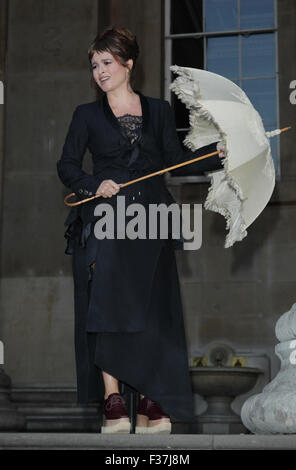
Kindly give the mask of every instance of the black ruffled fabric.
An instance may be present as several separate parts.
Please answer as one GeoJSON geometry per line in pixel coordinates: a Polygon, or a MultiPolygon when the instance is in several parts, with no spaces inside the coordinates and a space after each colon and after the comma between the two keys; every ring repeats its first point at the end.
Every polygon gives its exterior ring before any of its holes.
{"type": "Polygon", "coordinates": [[[65,251],[65,255],[66,254],[72,255],[74,251],[74,244],[76,239],[79,243],[79,241],[81,234],[82,223],[80,218],[76,218],[78,219],[73,223],[69,224],[64,234],[64,238],[66,239],[67,243],[65,251]]]}
{"type": "Polygon", "coordinates": [[[74,245],[76,241],[80,246],[86,247],[87,238],[88,239],[91,233],[91,226],[93,222],[90,222],[83,226],[83,223],[79,215],[76,220],[68,225],[63,237],[67,240],[66,250],[65,248],[65,254],[73,255],[74,249],[74,245]]]}

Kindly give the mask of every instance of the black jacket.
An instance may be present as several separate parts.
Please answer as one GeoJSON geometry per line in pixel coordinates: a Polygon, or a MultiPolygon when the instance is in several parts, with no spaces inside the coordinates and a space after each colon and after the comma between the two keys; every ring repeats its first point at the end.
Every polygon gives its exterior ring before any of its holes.
{"type": "MultiPolygon", "coordinates": [[[[142,175],[168,167],[210,152],[216,151],[216,142],[194,151],[182,149],[176,130],[175,120],[170,104],[166,100],[145,96],[141,92],[136,91],[140,96],[143,119],[141,140],[132,145],[127,136],[122,132],[121,127],[108,102],[107,95],[103,95],[102,99],[84,104],[78,105],[74,111],[64,144],[61,157],[57,163],[58,174],[63,184],[74,192],[79,200],[89,197],[95,194],[98,187],[104,179],[113,179],[118,183],[128,181],[142,175]],[[82,170],[83,157],[87,147],[92,155],[93,167],[93,174],[89,175],[82,170]],[[140,170],[136,171],[127,165],[132,152],[141,157],[142,165],[140,170]]],[[[118,194],[131,195],[140,188],[144,190],[138,193],[145,194],[146,189],[146,201],[163,202],[170,204],[175,201],[165,185],[164,174],[144,180],[141,186],[137,183],[121,189],[118,194]]],[[[174,175],[198,175],[224,167],[218,154],[208,158],[172,171],[174,175]]],[[[97,197],[94,201],[72,208],[65,222],[66,226],[80,216],[84,224],[92,220],[94,207],[101,199],[97,197]]],[[[109,202],[113,198],[103,199],[109,202]]]]}

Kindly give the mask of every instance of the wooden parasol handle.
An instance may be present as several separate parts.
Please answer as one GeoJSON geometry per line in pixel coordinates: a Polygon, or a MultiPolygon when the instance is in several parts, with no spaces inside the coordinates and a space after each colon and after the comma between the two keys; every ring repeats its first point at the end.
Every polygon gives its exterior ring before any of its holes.
{"type": "MultiPolygon", "coordinates": [[[[175,169],[195,162],[203,159],[208,158],[221,152],[221,149],[216,151],[184,162],[157,171],[149,174],[124,183],[119,184],[120,187],[124,187],[135,183],[139,181],[153,177],[175,169]]],[[[70,198],[76,195],[75,193],[71,193],[64,198],[64,202],[66,206],[72,207],[80,205],[93,200],[102,196],[97,194],[89,198],[84,199],[80,201],[73,203],[67,202],[70,198]]],[[[281,132],[284,132],[292,128],[291,126],[280,129],[281,132]]]]}
{"type": "MultiPolygon", "coordinates": [[[[208,158],[221,152],[221,150],[219,150],[184,162],[157,171],[129,181],[128,182],[119,184],[120,187],[124,187],[133,184],[142,180],[147,179],[152,177],[169,171],[186,165],[203,159],[208,158]]],[[[72,207],[80,205],[93,200],[96,198],[101,197],[101,195],[97,194],[89,198],[84,199],[80,201],[73,203],[67,202],[70,198],[76,195],[75,193],[71,193],[65,197],[64,201],[65,205],[72,207]]]]}

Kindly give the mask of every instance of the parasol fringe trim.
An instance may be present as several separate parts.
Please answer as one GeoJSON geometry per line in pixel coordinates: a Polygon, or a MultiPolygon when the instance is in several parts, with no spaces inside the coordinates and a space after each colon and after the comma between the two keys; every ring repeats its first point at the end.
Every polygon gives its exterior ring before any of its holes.
{"type": "MultiPolygon", "coordinates": [[[[214,179],[212,175],[210,175],[212,182],[208,197],[204,205],[205,209],[211,210],[222,215],[226,220],[226,230],[230,230],[226,237],[224,247],[227,248],[231,247],[237,241],[241,241],[247,236],[246,225],[241,215],[240,210],[240,201],[236,200],[237,204],[232,204],[231,211],[228,207],[219,205],[218,207],[217,201],[220,198],[216,196],[219,190],[215,188],[215,184],[214,179]]],[[[223,179],[226,181],[226,178],[223,179]]]]}
{"type": "MultiPolygon", "coordinates": [[[[184,77],[180,76],[173,81],[169,86],[169,87],[185,105],[189,110],[189,121],[191,129],[189,131],[183,142],[190,150],[194,151],[198,148],[192,141],[197,140],[198,137],[194,128],[194,121],[203,118],[212,123],[220,135],[220,138],[225,145],[225,158],[222,163],[226,170],[228,182],[235,191],[242,202],[245,198],[239,185],[233,177],[227,172],[228,168],[227,147],[226,139],[227,135],[223,131],[210,113],[199,103],[195,103],[201,99],[199,85],[192,79],[191,72],[176,65],[169,67],[172,71],[180,74],[181,73],[188,77],[189,81],[184,79],[184,77]]],[[[213,142],[213,136],[208,143],[208,144],[213,142]]]]}
{"type": "MultiPolygon", "coordinates": [[[[225,169],[215,173],[223,173],[224,191],[232,197],[231,203],[225,199],[225,205],[221,207],[221,201],[217,202],[219,199],[217,196],[218,188],[213,177],[213,172],[209,174],[211,180],[211,184],[208,190],[208,195],[204,204],[204,208],[221,214],[226,220],[226,228],[229,232],[226,237],[224,247],[227,248],[232,246],[236,241],[240,241],[247,236],[246,225],[241,214],[241,208],[244,197],[241,189],[236,181],[228,172],[228,156],[226,139],[226,135],[210,113],[199,102],[201,97],[199,85],[193,78],[190,70],[174,65],[169,68],[174,72],[180,75],[168,86],[189,110],[189,116],[190,130],[185,138],[183,142],[190,150],[194,151],[198,148],[196,144],[198,137],[196,130],[198,120],[205,120],[215,127],[218,138],[225,144],[225,157],[222,163],[225,169]]],[[[200,146],[206,145],[213,142],[214,129],[212,133],[208,137],[209,141],[200,146]]]]}

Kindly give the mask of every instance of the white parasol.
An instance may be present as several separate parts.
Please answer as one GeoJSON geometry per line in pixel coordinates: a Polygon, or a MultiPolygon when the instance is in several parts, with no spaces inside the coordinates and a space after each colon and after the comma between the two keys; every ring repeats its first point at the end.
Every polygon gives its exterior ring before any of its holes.
{"type": "Polygon", "coordinates": [[[227,222],[226,228],[230,230],[225,241],[225,248],[231,247],[236,241],[241,241],[247,234],[246,228],[254,221],[266,206],[272,194],[275,184],[275,171],[268,138],[281,132],[278,128],[271,132],[265,132],[261,117],[251,103],[244,91],[233,82],[220,75],[200,69],[184,67],[174,65],[169,68],[179,76],[171,83],[170,87],[189,110],[190,131],[184,140],[184,144],[193,151],[216,141],[222,141],[225,147],[225,156],[223,169],[209,174],[211,178],[211,184],[204,207],[219,213],[225,217],[227,222]]]}

